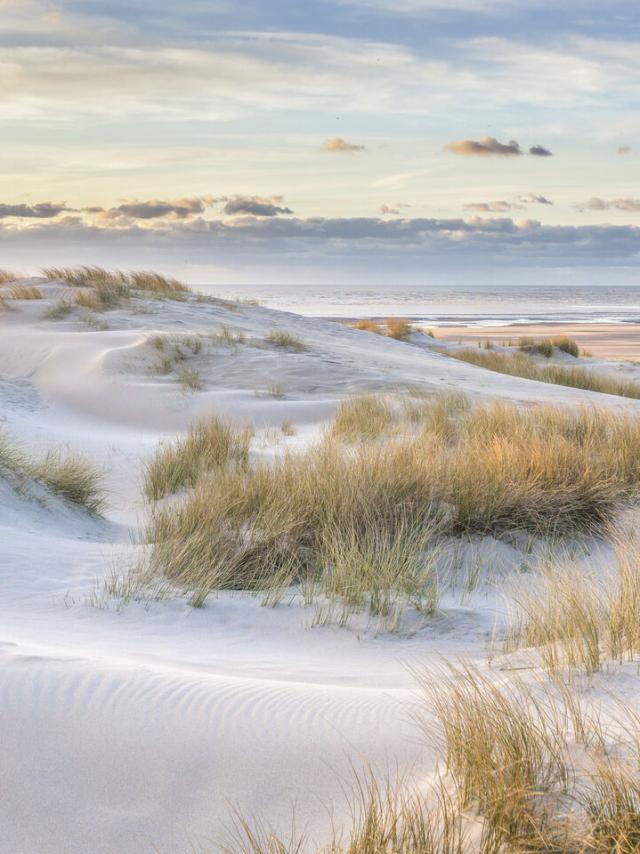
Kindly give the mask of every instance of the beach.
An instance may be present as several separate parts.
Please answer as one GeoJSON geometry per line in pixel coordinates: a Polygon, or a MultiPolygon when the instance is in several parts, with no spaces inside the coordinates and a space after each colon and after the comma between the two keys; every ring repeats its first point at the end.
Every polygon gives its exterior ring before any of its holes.
{"type": "Polygon", "coordinates": [[[598,359],[628,361],[640,361],[640,324],[628,323],[561,323],[555,324],[550,322],[542,324],[521,324],[494,326],[454,326],[440,327],[433,330],[437,339],[449,342],[459,342],[473,344],[489,340],[498,343],[516,342],[521,337],[550,338],[566,336],[575,339],[581,349],[598,359]]]}

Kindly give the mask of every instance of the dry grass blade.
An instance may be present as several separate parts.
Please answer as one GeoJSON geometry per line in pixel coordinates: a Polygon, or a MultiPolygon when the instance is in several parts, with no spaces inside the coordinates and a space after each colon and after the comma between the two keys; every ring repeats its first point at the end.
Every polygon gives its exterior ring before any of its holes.
{"type": "Polygon", "coordinates": [[[379,322],[367,319],[362,319],[357,321],[352,324],[352,328],[358,330],[371,332],[377,334],[383,334],[383,330],[379,322]]]}
{"type": "Polygon", "coordinates": [[[251,432],[247,429],[239,430],[217,418],[213,418],[196,424],[190,428],[186,436],[172,443],[162,444],[145,467],[144,476],[144,489],[146,497],[150,500],[156,501],[185,487],[193,487],[203,475],[232,463],[246,467],[248,460],[251,432]]]}
{"type": "Polygon", "coordinates": [[[307,346],[301,338],[283,330],[274,330],[266,336],[266,341],[276,347],[300,352],[307,350],[307,346]]]}
{"type": "Polygon", "coordinates": [[[401,318],[390,318],[385,321],[386,335],[396,340],[400,340],[404,341],[408,341],[413,330],[411,323],[401,318]]]}
{"type": "Polygon", "coordinates": [[[5,295],[6,298],[17,300],[39,300],[43,299],[43,292],[37,287],[24,285],[12,286],[5,295]]]}
{"type": "Polygon", "coordinates": [[[579,367],[560,365],[540,365],[524,353],[508,353],[475,349],[461,349],[442,352],[451,357],[499,373],[535,380],[542,382],[636,399],[640,399],[640,382],[613,376],[579,367]]]}
{"type": "Polygon", "coordinates": [[[20,481],[33,480],[40,483],[52,492],[61,496],[72,503],[81,506],[94,513],[99,512],[104,505],[105,497],[103,473],[87,458],[74,454],[64,455],[58,451],[50,451],[40,460],[33,460],[8,440],[4,435],[0,434],[0,475],[10,473],[20,481]]]}
{"type": "Polygon", "coordinates": [[[352,441],[363,438],[379,437],[385,433],[393,423],[393,411],[386,399],[371,395],[352,398],[342,402],[338,405],[331,429],[333,436],[352,441]]]}

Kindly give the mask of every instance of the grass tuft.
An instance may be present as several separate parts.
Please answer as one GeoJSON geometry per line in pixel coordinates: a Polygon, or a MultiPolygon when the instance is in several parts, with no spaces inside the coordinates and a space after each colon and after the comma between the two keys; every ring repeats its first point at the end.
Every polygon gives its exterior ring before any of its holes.
{"type": "Polygon", "coordinates": [[[94,463],[82,456],[73,454],[64,455],[59,451],[50,451],[40,460],[32,460],[23,452],[10,443],[6,436],[0,434],[0,475],[9,473],[22,482],[31,479],[43,485],[52,492],[76,505],[81,506],[94,513],[98,513],[104,504],[105,496],[103,481],[103,474],[94,463]]]}
{"type": "Polygon", "coordinates": [[[300,352],[307,350],[308,348],[304,341],[300,338],[284,330],[272,330],[266,337],[266,341],[276,347],[293,351],[300,352]]]}
{"type": "Polygon", "coordinates": [[[413,331],[413,326],[407,320],[399,318],[389,318],[385,321],[386,335],[396,340],[400,340],[405,341],[409,340],[410,336],[413,331]]]}
{"type": "Polygon", "coordinates": [[[248,429],[238,430],[216,418],[199,422],[190,428],[185,437],[172,443],[162,444],[145,467],[144,476],[144,491],[147,498],[152,501],[156,501],[181,489],[194,486],[203,475],[224,467],[232,463],[241,467],[247,467],[251,434],[248,429]]]}
{"type": "Polygon", "coordinates": [[[6,298],[16,300],[39,300],[43,299],[43,293],[37,286],[17,285],[10,288],[4,295],[6,298]]]}
{"type": "Polygon", "coordinates": [[[341,402],[338,406],[331,430],[334,436],[351,441],[363,438],[372,438],[381,436],[389,429],[393,422],[393,414],[390,404],[381,397],[371,395],[352,398],[341,402]]]}

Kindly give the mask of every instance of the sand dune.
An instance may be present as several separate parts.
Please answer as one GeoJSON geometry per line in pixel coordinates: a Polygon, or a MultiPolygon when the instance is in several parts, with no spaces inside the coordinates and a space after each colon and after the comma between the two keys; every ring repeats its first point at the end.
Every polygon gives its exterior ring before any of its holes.
{"type": "MultiPolygon", "coordinates": [[[[256,454],[304,445],[321,432],[339,400],[359,391],[459,389],[473,395],[528,402],[588,403],[603,396],[494,374],[434,353],[432,340],[418,333],[406,344],[331,323],[246,305],[148,300],[138,314],[124,308],[104,314],[108,329],[93,329],[77,316],[53,321],[44,317],[51,300],[64,293],[62,286],[49,286],[47,300],[16,304],[0,318],[0,410],[3,430],[35,453],[60,445],[88,454],[108,470],[109,502],[105,520],[96,520],[59,502],[35,500],[0,484],[0,739],[3,745],[0,851],[51,854],[170,852],[213,849],[225,831],[231,803],[287,829],[293,805],[299,822],[321,841],[328,828],[330,806],[339,822],[348,813],[341,785],[355,768],[413,770],[421,779],[433,773],[435,756],[419,744],[410,718],[415,686],[409,667],[439,662],[441,654],[482,656],[500,605],[500,593],[488,587],[463,600],[446,596],[443,613],[420,630],[381,636],[359,622],[352,630],[313,625],[313,609],[298,605],[263,608],[256,597],[227,593],[210,598],[200,611],[179,600],[98,609],[88,600],[98,581],[131,559],[136,549],[129,537],[141,517],[141,464],[159,439],[185,428],[199,415],[216,413],[266,428],[278,427],[286,417],[299,428],[294,436],[268,436],[256,444],[256,454]],[[161,374],[155,336],[169,337],[203,335],[202,349],[185,360],[201,374],[203,389],[194,393],[182,387],[175,372],[161,374]],[[264,340],[272,329],[286,330],[305,341],[301,353],[278,349],[264,340]],[[229,346],[218,338],[224,326],[247,337],[244,344],[229,346]]],[[[611,405],[638,408],[638,402],[611,398],[611,405]]]]}

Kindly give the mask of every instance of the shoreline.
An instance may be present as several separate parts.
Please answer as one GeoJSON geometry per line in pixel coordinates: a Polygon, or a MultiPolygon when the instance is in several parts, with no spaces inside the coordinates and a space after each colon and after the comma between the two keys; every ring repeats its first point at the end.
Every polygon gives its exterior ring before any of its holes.
{"type": "MultiPolygon", "coordinates": [[[[474,344],[489,339],[499,343],[510,340],[515,341],[523,337],[543,338],[565,336],[575,339],[579,346],[595,358],[603,359],[640,361],[640,324],[614,323],[574,323],[561,322],[538,324],[516,324],[508,326],[498,326],[476,327],[469,326],[433,327],[436,340],[474,344]]],[[[427,326],[421,324],[419,328],[427,330],[427,326]]]]}

